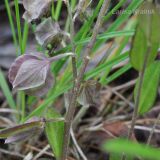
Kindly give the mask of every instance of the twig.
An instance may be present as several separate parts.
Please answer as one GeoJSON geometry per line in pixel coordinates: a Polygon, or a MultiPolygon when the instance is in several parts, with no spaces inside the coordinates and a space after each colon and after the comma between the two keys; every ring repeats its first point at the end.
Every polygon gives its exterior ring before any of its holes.
{"type": "Polygon", "coordinates": [[[81,107],[81,108],[75,117],[73,123],[73,127],[72,125],[73,129],[78,125],[78,122],[79,124],[82,118],[85,114],[89,107],[89,105],[85,105],[81,107]]]}
{"type": "Polygon", "coordinates": [[[108,89],[112,91],[111,92],[115,94],[116,95],[121,99],[132,108],[134,107],[133,104],[120,93],[119,93],[115,90],[110,87],[107,86],[108,89]]]}
{"type": "MultiPolygon", "coordinates": [[[[75,86],[73,89],[73,93],[71,99],[71,101],[69,105],[68,110],[65,117],[66,123],[65,122],[64,135],[64,140],[62,156],[62,160],[66,160],[66,159],[68,152],[68,147],[70,139],[70,130],[72,123],[73,118],[75,111],[76,103],[79,91],[83,77],[85,70],[88,64],[89,60],[90,59],[88,55],[90,54],[94,45],[96,41],[96,38],[103,21],[103,17],[105,14],[110,2],[110,0],[105,0],[103,4],[99,14],[98,17],[97,21],[93,30],[93,35],[92,35],[90,43],[87,46],[84,53],[85,53],[84,56],[83,64],[80,71],[78,76],[77,79],[75,86]]],[[[67,3],[68,5],[69,8],[69,3],[67,3]]]]}
{"type": "Polygon", "coordinates": [[[9,155],[18,157],[22,158],[26,157],[25,156],[17,152],[13,152],[0,148],[0,152],[5,153],[3,154],[8,154],[9,155]]]}
{"type": "Polygon", "coordinates": [[[74,23],[76,19],[79,15],[84,5],[86,0],[79,0],[79,4],[78,5],[77,10],[73,18],[74,23]]]}
{"type": "Polygon", "coordinates": [[[156,129],[156,127],[158,123],[160,120],[160,112],[153,126],[151,132],[150,130],[150,134],[149,137],[147,141],[147,145],[150,145],[151,140],[156,129]]]}
{"type": "Polygon", "coordinates": [[[133,79],[135,80],[132,80],[126,83],[113,88],[113,90],[119,91],[120,90],[126,88],[133,87],[131,86],[135,85],[137,79],[133,79]]]}
{"type": "Polygon", "coordinates": [[[50,145],[48,145],[44,147],[33,159],[34,160],[36,160],[46,152],[50,147],[50,145]]]}
{"type": "MultiPolygon", "coordinates": [[[[135,125],[135,127],[134,128],[138,130],[148,131],[151,132],[153,128],[147,127],[148,126],[143,126],[135,125]]],[[[160,130],[158,129],[154,129],[154,133],[156,133],[160,134],[160,130]]]]}
{"type": "Polygon", "coordinates": [[[87,157],[86,157],[78,144],[74,134],[73,129],[71,129],[71,136],[74,144],[78,152],[83,160],[87,160],[87,157]]]}
{"type": "MultiPolygon", "coordinates": [[[[37,153],[41,152],[41,149],[35,147],[27,144],[26,147],[31,150],[34,151],[39,152],[37,153]]],[[[53,155],[54,154],[46,151],[42,154],[52,157],[56,157],[53,155]]]]}

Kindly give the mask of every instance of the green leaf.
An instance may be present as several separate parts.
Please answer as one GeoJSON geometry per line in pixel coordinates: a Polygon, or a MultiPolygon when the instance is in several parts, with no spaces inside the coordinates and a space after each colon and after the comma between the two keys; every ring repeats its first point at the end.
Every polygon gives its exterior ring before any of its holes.
{"type": "MultiPolygon", "coordinates": [[[[114,154],[110,154],[110,159],[108,160],[121,160],[122,154],[116,154],[112,153],[114,154]]],[[[126,160],[134,160],[133,157],[130,157],[126,156],[126,160]]]]}
{"type": "Polygon", "coordinates": [[[125,155],[134,157],[139,156],[143,158],[145,158],[153,160],[159,160],[160,150],[155,148],[148,147],[144,145],[133,142],[127,140],[117,139],[113,139],[115,140],[110,140],[105,143],[104,148],[105,150],[113,153],[120,154],[125,153],[125,155]]]}
{"type": "MultiPolygon", "coordinates": [[[[139,111],[138,109],[139,114],[143,114],[150,110],[150,109],[153,105],[155,101],[157,93],[158,86],[160,78],[160,62],[157,61],[155,62],[149,66],[147,68],[144,74],[144,76],[141,91],[139,106],[139,111]]],[[[134,92],[134,98],[136,97],[139,85],[139,80],[138,78],[134,92]]]]}
{"type": "Polygon", "coordinates": [[[152,63],[156,57],[158,48],[159,48],[160,38],[159,30],[160,26],[160,22],[159,20],[160,16],[155,6],[150,2],[144,2],[142,6],[140,7],[138,17],[138,21],[136,33],[133,40],[131,52],[130,50],[130,59],[133,67],[139,71],[142,70],[143,64],[144,64],[145,56],[149,48],[150,48],[150,52],[148,57],[147,64],[148,65],[152,63]],[[147,13],[142,13],[145,11],[147,13]]]}
{"type": "MultiPolygon", "coordinates": [[[[62,121],[58,122],[54,122],[52,123],[50,122],[46,122],[45,132],[46,132],[47,137],[52,149],[54,154],[57,159],[61,159],[60,158],[62,154],[63,139],[64,131],[64,122],[62,121]]],[[[46,119],[57,118],[61,117],[61,115],[52,108],[48,108],[45,117],[46,119]]]]}
{"type": "Polygon", "coordinates": [[[9,105],[12,109],[16,109],[16,106],[12,96],[12,94],[9,88],[5,78],[0,68],[0,87],[2,90],[4,94],[9,105]]]}

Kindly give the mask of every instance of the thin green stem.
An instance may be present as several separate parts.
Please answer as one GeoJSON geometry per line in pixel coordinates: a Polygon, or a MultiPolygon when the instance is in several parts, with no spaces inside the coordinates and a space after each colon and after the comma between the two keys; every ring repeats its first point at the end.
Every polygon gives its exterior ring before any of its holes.
{"type": "Polygon", "coordinates": [[[12,16],[11,11],[8,0],[5,0],[5,5],[7,12],[8,16],[11,29],[12,33],[13,41],[16,49],[16,53],[18,56],[18,49],[17,51],[18,47],[18,44],[16,35],[15,26],[14,25],[12,16]]]}
{"type": "Polygon", "coordinates": [[[74,56],[74,53],[70,52],[68,53],[60,54],[56,56],[52,57],[49,58],[49,61],[52,62],[56,61],[67,56],[74,56]]]}
{"type": "Polygon", "coordinates": [[[19,8],[19,0],[14,0],[15,7],[16,17],[17,26],[18,34],[19,43],[21,54],[23,53],[22,44],[22,38],[21,25],[20,17],[19,8]]]}
{"type": "Polygon", "coordinates": [[[22,113],[21,118],[21,122],[23,122],[25,118],[25,94],[22,90],[22,92],[20,92],[21,96],[21,109],[22,113]]]}
{"type": "Polygon", "coordinates": [[[104,21],[107,21],[114,13],[115,15],[115,12],[128,0],[120,0],[118,4],[104,17],[104,21]]]}
{"type": "Polygon", "coordinates": [[[29,26],[27,22],[25,21],[23,32],[22,46],[22,53],[23,55],[26,49],[26,47],[28,36],[29,26]]]}
{"type": "Polygon", "coordinates": [[[57,22],[59,18],[62,5],[62,0],[58,0],[55,12],[55,17],[54,17],[57,22]]]}
{"type": "Polygon", "coordinates": [[[52,2],[51,15],[53,20],[54,18],[55,20],[55,11],[54,0],[52,2]]]}
{"type": "MultiPolygon", "coordinates": [[[[21,22],[20,18],[19,5],[19,0],[14,0],[15,10],[16,15],[16,19],[18,34],[18,38],[20,50],[21,54],[24,54],[26,47],[27,40],[28,36],[28,30],[29,28],[27,22],[25,22],[23,31],[23,35],[22,37],[21,22]]],[[[23,121],[25,117],[25,93],[23,92],[18,93],[20,94],[20,105],[19,103],[22,112],[21,121],[23,121]]]]}

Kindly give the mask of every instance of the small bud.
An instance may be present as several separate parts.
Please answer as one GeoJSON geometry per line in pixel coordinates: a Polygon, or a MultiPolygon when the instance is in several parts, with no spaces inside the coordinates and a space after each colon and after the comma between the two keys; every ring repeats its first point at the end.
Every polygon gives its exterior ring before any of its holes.
{"type": "Polygon", "coordinates": [[[41,18],[44,16],[46,16],[50,10],[52,5],[51,6],[52,0],[23,0],[23,5],[25,9],[25,14],[24,12],[23,18],[30,23],[31,22],[41,18]]]}

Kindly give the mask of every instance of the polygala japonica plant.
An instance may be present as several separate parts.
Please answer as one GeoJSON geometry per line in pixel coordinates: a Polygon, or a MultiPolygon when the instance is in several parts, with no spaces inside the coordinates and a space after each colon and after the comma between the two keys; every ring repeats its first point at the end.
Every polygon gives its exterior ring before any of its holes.
{"type": "MultiPolygon", "coordinates": [[[[113,111],[115,115],[124,111],[120,108],[121,102],[117,103],[116,98],[110,102],[119,107],[118,111],[114,112],[115,107],[108,107],[105,102],[103,108],[97,113],[98,119],[96,123],[91,123],[91,127],[85,123],[92,121],[92,117],[83,122],[88,128],[84,131],[98,131],[108,134],[112,137],[122,137],[127,139],[127,141],[120,140],[107,143],[103,146],[107,151],[111,151],[111,155],[110,159],[120,160],[127,160],[128,156],[135,157],[139,159],[148,157],[158,159],[155,153],[159,154],[160,152],[156,149],[141,146],[130,142],[130,140],[135,140],[134,131],[137,117],[149,111],[155,102],[160,79],[160,64],[157,57],[160,44],[160,36],[159,32],[160,24],[160,15],[158,1],[148,0],[137,0],[129,1],[127,7],[123,6],[127,0],[121,0],[114,6],[115,1],[105,0],[94,1],[90,0],[22,0],[22,4],[24,9],[23,19],[25,20],[23,35],[21,26],[18,0],[14,0],[17,25],[18,40],[11,15],[8,0],[5,0],[5,3],[13,34],[13,38],[17,49],[17,55],[20,54],[14,61],[9,69],[8,78],[14,91],[18,92],[17,97],[18,105],[14,104],[14,110],[22,106],[19,112],[21,120],[19,124],[0,130],[0,139],[5,139],[5,144],[14,143],[27,140],[44,132],[47,138],[54,155],[57,160],[70,160],[69,154],[70,141],[71,137],[77,151],[77,159],[87,160],[76,139],[73,131],[80,123],[90,106],[94,106],[97,109],[100,105],[100,93],[103,87],[110,93],[105,97],[108,103],[114,94],[120,99],[125,102],[124,106],[128,105],[133,107],[128,109],[129,113],[133,110],[132,121],[128,123],[128,116],[124,116],[127,123],[121,125],[117,125],[119,128],[111,126],[105,128],[105,120],[112,119],[108,114],[113,111]],[[128,88],[128,84],[123,85],[116,88],[108,87],[104,86],[132,68],[139,73],[139,77],[134,81],[135,87],[133,92],[134,96],[135,105],[132,104],[127,98],[117,91],[122,87],[128,88]],[[36,41],[36,49],[32,50],[30,46],[26,46],[26,42],[29,26],[32,30],[36,41]],[[64,94],[64,108],[61,112],[56,110],[54,106],[57,97],[64,94]],[[28,103],[38,100],[38,105],[34,105],[35,109],[30,108],[31,113],[26,116],[25,97],[28,103]],[[120,15],[115,14],[121,8],[125,7],[130,11],[120,15]],[[62,9],[64,10],[62,17],[64,16],[65,22],[59,20],[62,9]],[[146,10],[152,10],[151,14],[142,13],[146,10]],[[131,45],[130,44],[130,36],[134,36],[131,45]],[[113,16],[113,23],[108,20],[113,16]],[[95,62],[90,63],[91,56],[95,62]],[[112,151],[118,154],[116,156],[112,155],[112,151]],[[108,22],[106,23],[102,29],[103,22],[108,22]],[[138,8],[136,14],[132,13],[138,8]],[[139,152],[136,148],[146,153],[139,152]],[[115,135],[109,132],[114,131],[115,135]],[[123,143],[126,145],[123,150],[123,143]],[[65,18],[66,11],[68,17],[65,18]],[[81,106],[78,109],[77,105],[81,106]],[[61,113],[65,114],[62,117],[61,113]],[[102,121],[100,126],[99,121],[102,121]],[[108,108],[104,109],[106,105],[108,108]]],[[[155,129],[160,117],[160,113],[150,132],[147,145],[149,145],[155,129]]],[[[17,116],[15,121],[19,122],[19,117],[17,116]]],[[[81,137],[82,131],[76,137],[81,137]]]]}

